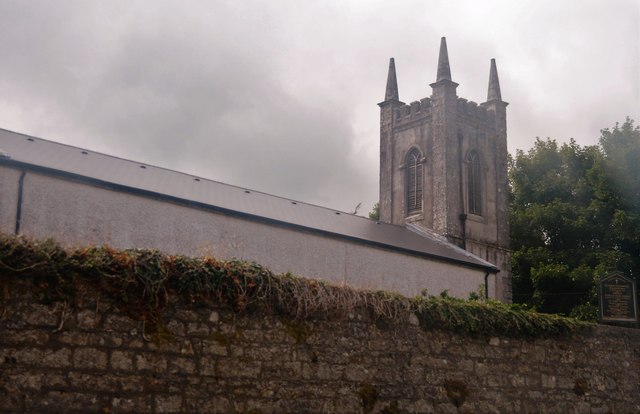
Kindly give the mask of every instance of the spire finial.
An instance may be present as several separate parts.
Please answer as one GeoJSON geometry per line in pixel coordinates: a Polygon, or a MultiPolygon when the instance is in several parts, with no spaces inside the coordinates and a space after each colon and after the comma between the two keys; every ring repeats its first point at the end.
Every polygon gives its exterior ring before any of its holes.
{"type": "Polygon", "coordinates": [[[451,74],[447,49],[446,38],[442,36],[441,41],[439,55],[437,73],[437,77],[436,82],[443,80],[447,80],[451,81],[451,74]]]}
{"type": "Polygon", "coordinates": [[[395,64],[394,58],[390,58],[389,65],[388,75],[386,87],[385,97],[385,101],[394,100],[399,100],[399,95],[397,83],[395,64]]]}
{"type": "Polygon", "coordinates": [[[489,82],[487,100],[488,102],[493,100],[497,100],[502,101],[500,86],[499,81],[495,59],[493,57],[491,60],[489,82]]]}

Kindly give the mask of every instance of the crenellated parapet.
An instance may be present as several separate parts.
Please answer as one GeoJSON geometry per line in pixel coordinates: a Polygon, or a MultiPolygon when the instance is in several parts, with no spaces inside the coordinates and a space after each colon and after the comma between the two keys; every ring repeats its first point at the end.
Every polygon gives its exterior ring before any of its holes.
{"type": "Polygon", "coordinates": [[[469,101],[463,98],[458,98],[457,105],[458,113],[471,117],[477,118],[481,120],[488,119],[488,112],[485,107],[482,106],[473,101],[469,101]]]}
{"type": "Polygon", "coordinates": [[[467,126],[473,128],[479,128],[488,132],[491,130],[495,129],[495,112],[491,110],[487,107],[486,103],[479,104],[473,101],[458,97],[457,102],[457,119],[460,126],[467,126]]]}
{"type": "MultiPolygon", "coordinates": [[[[425,98],[406,104],[402,103],[394,109],[393,116],[393,121],[394,127],[400,127],[418,121],[423,121],[431,117],[433,107],[431,98],[425,96],[425,98]]],[[[456,105],[456,109],[458,116],[468,122],[472,122],[481,125],[487,123],[493,122],[494,118],[493,112],[489,110],[486,105],[458,97],[456,105]]]]}
{"type": "Polygon", "coordinates": [[[422,120],[431,116],[432,103],[430,98],[426,97],[418,101],[414,101],[409,104],[405,104],[395,109],[394,116],[394,125],[398,126],[418,120],[422,120]]]}

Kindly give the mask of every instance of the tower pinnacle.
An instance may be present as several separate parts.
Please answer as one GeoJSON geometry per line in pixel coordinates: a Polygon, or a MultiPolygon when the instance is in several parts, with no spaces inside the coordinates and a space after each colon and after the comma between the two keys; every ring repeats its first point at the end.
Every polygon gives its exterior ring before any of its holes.
{"type": "Polygon", "coordinates": [[[390,58],[389,65],[388,75],[386,87],[385,97],[385,101],[394,100],[399,100],[399,95],[396,74],[395,63],[394,58],[390,58]]]}
{"type": "Polygon", "coordinates": [[[441,41],[439,55],[437,73],[437,77],[436,82],[443,80],[447,80],[451,81],[451,74],[447,49],[446,38],[442,36],[441,41]]]}
{"type": "Polygon", "coordinates": [[[487,100],[488,102],[493,100],[497,100],[502,101],[500,86],[499,81],[495,59],[492,58],[491,60],[489,82],[487,100]]]}

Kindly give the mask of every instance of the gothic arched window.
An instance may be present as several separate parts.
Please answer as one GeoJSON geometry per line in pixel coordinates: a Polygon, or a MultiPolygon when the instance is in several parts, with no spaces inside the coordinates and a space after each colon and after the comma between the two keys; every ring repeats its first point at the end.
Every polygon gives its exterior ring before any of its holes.
{"type": "Polygon", "coordinates": [[[405,161],[406,181],[407,188],[406,195],[407,213],[410,214],[422,211],[423,179],[423,171],[420,152],[414,148],[408,153],[405,161]]]}
{"type": "Polygon", "coordinates": [[[470,151],[467,157],[467,188],[468,208],[468,212],[472,214],[481,215],[482,213],[482,195],[481,172],[481,164],[479,154],[475,151],[470,151]]]}

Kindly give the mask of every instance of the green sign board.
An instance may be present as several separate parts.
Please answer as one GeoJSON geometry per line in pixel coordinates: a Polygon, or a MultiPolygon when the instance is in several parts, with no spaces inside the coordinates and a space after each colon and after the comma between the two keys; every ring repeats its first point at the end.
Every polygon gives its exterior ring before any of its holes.
{"type": "Polygon", "coordinates": [[[600,280],[599,290],[600,312],[602,322],[637,322],[637,305],[635,284],[633,280],[625,277],[621,272],[612,272],[600,280]]]}

